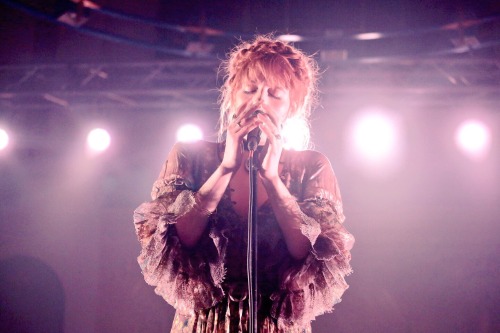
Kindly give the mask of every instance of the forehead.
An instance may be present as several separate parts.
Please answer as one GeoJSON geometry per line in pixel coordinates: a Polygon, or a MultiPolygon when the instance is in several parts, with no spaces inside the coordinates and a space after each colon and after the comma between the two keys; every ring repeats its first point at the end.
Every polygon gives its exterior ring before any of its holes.
{"type": "Polygon", "coordinates": [[[263,79],[257,80],[246,77],[242,78],[239,89],[240,88],[256,87],[262,84],[263,84],[273,89],[277,89],[287,91],[289,90],[285,83],[284,83],[279,80],[275,80],[263,79]]]}
{"type": "Polygon", "coordinates": [[[240,78],[240,84],[258,84],[264,82],[269,85],[275,87],[287,88],[288,89],[292,86],[290,68],[280,61],[257,61],[249,64],[244,69],[240,78]]]}

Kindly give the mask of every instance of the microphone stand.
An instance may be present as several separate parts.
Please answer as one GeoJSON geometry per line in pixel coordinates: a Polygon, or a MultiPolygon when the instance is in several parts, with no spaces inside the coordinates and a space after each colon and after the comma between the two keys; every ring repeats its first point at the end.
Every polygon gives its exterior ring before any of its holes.
{"type": "Polygon", "coordinates": [[[257,183],[256,185],[257,178],[258,166],[257,162],[258,152],[255,153],[258,144],[258,140],[256,144],[248,144],[249,156],[248,162],[249,164],[249,204],[248,227],[247,256],[248,287],[249,303],[249,333],[258,333],[258,296],[257,263],[257,183]]]}

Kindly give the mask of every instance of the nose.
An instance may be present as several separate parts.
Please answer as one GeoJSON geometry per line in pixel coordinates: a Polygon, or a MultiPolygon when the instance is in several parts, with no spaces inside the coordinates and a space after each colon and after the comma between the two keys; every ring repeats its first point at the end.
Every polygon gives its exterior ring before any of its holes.
{"type": "Polygon", "coordinates": [[[256,103],[258,106],[266,102],[268,97],[269,91],[269,87],[265,86],[262,86],[256,95],[256,103]]]}

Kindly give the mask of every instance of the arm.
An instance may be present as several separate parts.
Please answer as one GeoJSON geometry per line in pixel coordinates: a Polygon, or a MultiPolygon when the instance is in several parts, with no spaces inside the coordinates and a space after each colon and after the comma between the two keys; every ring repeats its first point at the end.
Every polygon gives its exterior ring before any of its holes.
{"type": "Polygon", "coordinates": [[[309,322],[319,315],[332,310],[334,304],[338,303],[348,286],[344,278],[351,273],[350,260],[350,251],[354,242],[354,238],[343,226],[344,218],[340,193],[335,175],[328,160],[322,155],[316,152],[303,152],[292,157],[298,159],[284,162],[296,165],[296,173],[290,175],[290,179],[300,185],[291,193],[297,198],[294,204],[298,206],[297,212],[301,219],[299,229],[308,240],[310,250],[304,259],[300,261],[290,262],[283,266],[284,270],[280,274],[281,288],[272,295],[273,305],[272,315],[277,319],[281,326],[286,328],[291,323],[301,325],[309,322]]]}
{"type": "Polygon", "coordinates": [[[208,234],[208,224],[211,218],[206,215],[196,199],[199,163],[197,159],[204,156],[206,142],[195,144],[176,144],[171,151],[160,176],[153,187],[152,200],[142,204],[134,211],[134,222],[137,235],[141,245],[141,251],[138,259],[145,281],[155,287],[155,292],[182,313],[187,314],[200,309],[208,308],[222,299],[224,294],[221,284],[225,275],[224,260],[226,241],[218,228],[212,228],[208,234]],[[201,221],[205,224],[196,246],[188,248],[178,234],[177,222],[192,223],[184,219],[188,216],[195,217],[192,226],[201,221]]]}
{"type": "Polygon", "coordinates": [[[207,227],[209,215],[215,210],[227,187],[232,176],[233,172],[221,166],[219,166],[211,176],[195,194],[195,202],[194,209],[191,210],[177,219],[176,227],[177,233],[184,246],[191,247],[196,245],[207,227]]]}
{"type": "Polygon", "coordinates": [[[296,201],[297,200],[289,191],[280,178],[279,171],[279,163],[281,155],[283,151],[283,143],[281,137],[275,134],[279,133],[279,129],[268,114],[258,114],[257,119],[260,127],[265,134],[267,138],[266,146],[264,152],[264,157],[259,172],[260,178],[269,198],[274,214],[282,232],[289,252],[292,257],[299,260],[305,258],[311,249],[311,243],[301,230],[303,215],[296,201]]]}
{"type": "Polygon", "coordinates": [[[249,110],[242,112],[243,106],[237,118],[232,121],[227,128],[224,155],[221,163],[214,172],[195,194],[195,208],[179,218],[176,225],[177,231],[181,241],[186,247],[191,247],[196,245],[206,228],[208,221],[208,216],[215,210],[223,195],[232,177],[241,165],[242,157],[242,139],[248,132],[257,126],[255,120],[248,118],[249,110]]]}
{"type": "Polygon", "coordinates": [[[276,177],[271,180],[267,179],[263,179],[262,181],[273,209],[274,214],[282,232],[289,252],[292,257],[299,260],[305,258],[311,249],[311,243],[307,237],[301,232],[302,214],[296,200],[290,193],[279,177],[276,177]]]}

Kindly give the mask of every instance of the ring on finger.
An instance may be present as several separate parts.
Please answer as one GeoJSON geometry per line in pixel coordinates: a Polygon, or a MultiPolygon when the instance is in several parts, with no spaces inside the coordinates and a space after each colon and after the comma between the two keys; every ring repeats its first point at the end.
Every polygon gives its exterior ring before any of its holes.
{"type": "Polygon", "coordinates": [[[242,127],[241,122],[241,120],[237,122],[237,125],[241,128],[242,127]]]}
{"type": "Polygon", "coordinates": [[[283,139],[282,138],[280,134],[281,133],[276,133],[278,134],[274,134],[275,138],[279,140],[283,139]]]}

